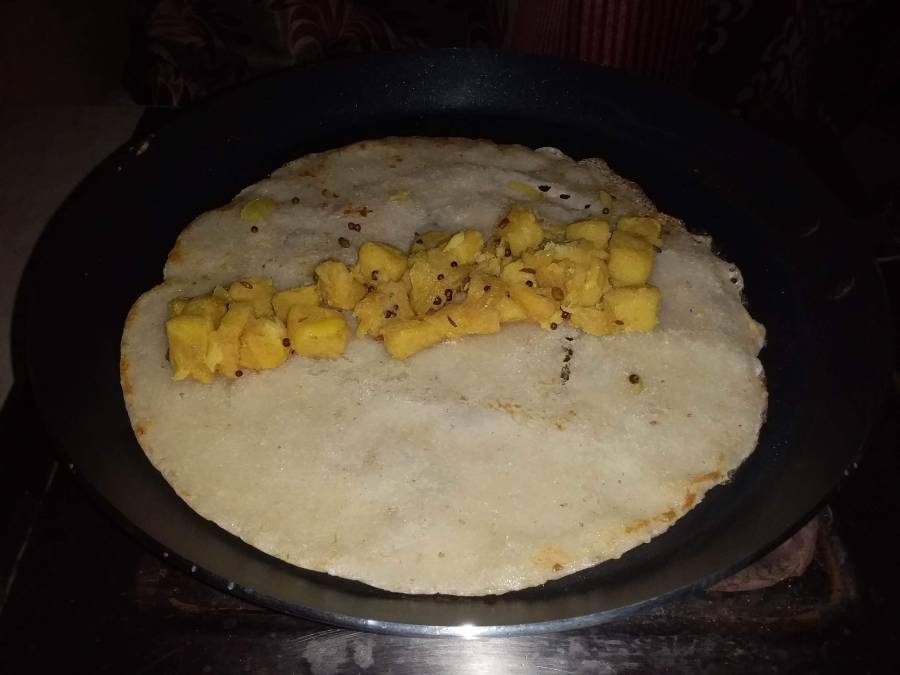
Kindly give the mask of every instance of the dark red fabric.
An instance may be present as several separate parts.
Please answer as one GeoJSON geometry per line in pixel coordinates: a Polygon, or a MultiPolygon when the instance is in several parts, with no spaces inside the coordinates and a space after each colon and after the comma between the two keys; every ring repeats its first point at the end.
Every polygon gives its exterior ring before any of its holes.
{"type": "Polygon", "coordinates": [[[516,51],[561,56],[601,64],[651,76],[687,82],[693,65],[698,35],[702,25],[704,0],[551,0],[544,2],[520,2],[504,40],[504,45],[516,51]]]}

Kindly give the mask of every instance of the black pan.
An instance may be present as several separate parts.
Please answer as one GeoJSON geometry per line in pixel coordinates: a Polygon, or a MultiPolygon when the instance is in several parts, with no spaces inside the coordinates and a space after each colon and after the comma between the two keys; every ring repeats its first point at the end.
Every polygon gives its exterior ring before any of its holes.
{"type": "Polygon", "coordinates": [[[377,57],[287,72],[246,86],[190,110],[142,148],[122,148],[101,165],[64,204],[41,238],[23,286],[29,378],[46,427],[69,465],[133,531],[177,565],[254,602],[324,622],[369,630],[423,634],[511,634],[566,629],[596,623],[715,580],[771,548],[816,509],[857,455],[880,408],[890,362],[890,339],[883,285],[841,208],[803,169],[793,153],[672,92],[599,68],[479,51],[446,51],[377,57]],[[768,378],[771,407],[756,450],[728,484],[712,490],[703,502],[664,534],[621,558],[540,587],[497,597],[461,598],[394,594],[292,567],[252,548],[192,512],[153,469],[133,437],[119,388],[118,355],[124,316],[136,296],[160,281],[163,262],[180,229],[199,213],[219,205],[290,158],[362,139],[390,135],[457,135],[560,148],[574,157],[601,156],[620,173],[639,182],[660,208],[713,235],[720,252],[744,271],[749,309],[768,329],[769,341],[761,356],[768,378]]]}

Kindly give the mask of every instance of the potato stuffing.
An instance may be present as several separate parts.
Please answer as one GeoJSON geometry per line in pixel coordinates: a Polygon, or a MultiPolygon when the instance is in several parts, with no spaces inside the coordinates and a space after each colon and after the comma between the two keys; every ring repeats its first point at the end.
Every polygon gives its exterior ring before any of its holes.
{"type": "Polygon", "coordinates": [[[347,312],[353,316],[356,337],[378,339],[393,358],[403,359],[441,342],[471,335],[497,333],[505,323],[527,321],[552,331],[567,323],[593,336],[655,329],[660,305],[660,290],[647,284],[661,243],[659,219],[648,217],[620,217],[614,230],[606,220],[588,219],[564,225],[545,224],[528,208],[513,207],[497,224],[488,242],[478,230],[445,231],[435,230],[417,233],[407,252],[377,241],[362,243],[353,267],[336,260],[324,260],[315,267],[315,284],[277,291],[268,278],[243,278],[203,296],[171,300],[166,328],[173,379],[211,383],[215,377],[238,378],[246,371],[276,368],[294,354],[310,358],[335,359],[345,353],[352,331],[347,312]]]}

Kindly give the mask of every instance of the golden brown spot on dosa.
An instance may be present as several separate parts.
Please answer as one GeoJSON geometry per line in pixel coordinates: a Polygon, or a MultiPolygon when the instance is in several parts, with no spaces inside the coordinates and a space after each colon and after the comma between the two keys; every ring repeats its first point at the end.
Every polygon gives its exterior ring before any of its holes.
{"type": "Polygon", "coordinates": [[[130,326],[136,319],[136,314],[134,306],[129,312],[126,317],[125,323],[125,327],[130,326]]]}
{"type": "Polygon", "coordinates": [[[685,496],[683,502],[682,507],[685,511],[691,508],[694,504],[696,500],[696,495],[693,491],[688,491],[685,496]]]}
{"type": "Polygon", "coordinates": [[[142,436],[146,434],[148,429],[148,425],[142,422],[137,422],[134,426],[134,431],[138,436],[142,436]]]}
{"type": "Polygon", "coordinates": [[[122,389],[126,397],[130,396],[132,394],[133,388],[129,378],[128,377],[128,372],[130,365],[126,357],[122,357],[120,360],[120,377],[122,389]]]}
{"type": "Polygon", "coordinates": [[[522,415],[529,416],[522,409],[520,404],[513,402],[498,400],[496,401],[490,401],[485,404],[487,408],[505,413],[511,416],[522,415]]]}
{"type": "Polygon", "coordinates": [[[662,522],[671,522],[676,519],[676,515],[673,509],[668,509],[668,510],[656,516],[655,520],[662,522]]]}
{"type": "Polygon", "coordinates": [[[649,521],[645,519],[639,519],[625,526],[625,532],[629,534],[640,530],[645,529],[650,525],[649,521]]]}
{"type": "Polygon", "coordinates": [[[534,564],[540,568],[555,571],[561,571],[570,561],[569,556],[558,547],[553,545],[547,545],[538,550],[533,559],[534,564]]]}
{"type": "Polygon", "coordinates": [[[720,471],[716,470],[693,477],[689,480],[693,484],[711,481],[719,480],[722,475],[720,471]]]}
{"type": "Polygon", "coordinates": [[[181,239],[179,238],[170,252],[167,258],[167,263],[174,263],[178,262],[182,259],[181,244],[181,239]]]}

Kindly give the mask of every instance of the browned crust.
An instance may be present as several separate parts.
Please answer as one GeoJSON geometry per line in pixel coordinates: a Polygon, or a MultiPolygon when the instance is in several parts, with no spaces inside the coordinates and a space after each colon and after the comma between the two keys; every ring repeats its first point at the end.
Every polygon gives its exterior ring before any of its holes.
{"type": "Polygon", "coordinates": [[[130,364],[126,357],[122,356],[120,359],[120,380],[123,393],[127,399],[133,394],[133,387],[129,378],[128,375],[130,364]]]}
{"type": "Polygon", "coordinates": [[[649,528],[653,521],[663,523],[671,523],[677,519],[678,515],[673,508],[669,508],[651,519],[639,519],[631,522],[624,527],[625,534],[632,534],[649,528]]]}
{"type": "Polygon", "coordinates": [[[677,516],[674,510],[670,508],[662,513],[654,517],[654,520],[661,522],[670,523],[675,520],[677,516]]]}
{"type": "Polygon", "coordinates": [[[640,519],[630,523],[625,526],[624,530],[626,534],[630,534],[647,528],[650,524],[650,521],[646,519],[640,519]]]}
{"type": "Polygon", "coordinates": [[[172,249],[169,253],[166,260],[167,264],[171,263],[175,263],[181,261],[183,257],[181,249],[181,236],[176,241],[172,249]]]}
{"type": "Polygon", "coordinates": [[[515,402],[499,400],[495,401],[488,401],[485,405],[488,409],[503,412],[510,416],[514,417],[518,414],[528,414],[523,412],[521,405],[515,402]]]}
{"type": "Polygon", "coordinates": [[[691,484],[695,484],[712,481],[717,481],[722,478],[722,474],[720,470],[715,470],[709,472],[692,477],[689,481],[691,484]]]}
{"type": "Polygon", "coordinates": [[[547,545],[538,550],[532,559],[534,564],[541,569],[557,572],[563,570],[565,566],[571,562],[571,557],[569,556],[557,546],[553,545],[547,545]]]}

